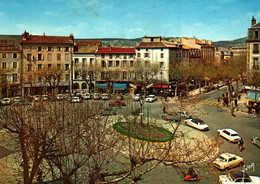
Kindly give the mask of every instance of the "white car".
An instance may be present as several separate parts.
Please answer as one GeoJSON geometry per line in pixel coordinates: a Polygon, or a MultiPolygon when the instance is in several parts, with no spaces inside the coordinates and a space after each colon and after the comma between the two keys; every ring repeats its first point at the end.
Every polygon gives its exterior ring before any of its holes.
{"type": "Polygon", "coordinates": [[[209,130],[209,126],[206,124],[205,124],[203,120],[196,118],[192,118],[190,119],[186,119],[184,122],[186,123],[184,124],[190,126],[199,130],[209,130]]]}
{"type": "Polygon", "coordinates": [[[109,95],[107,93],[103,93],[105,94],[102,94],[102,100],[109,100],[109,95]]]}
{"type": "Polygon", "coordinates": [[[83,101],[84,100],[88,100],[92,98],[91,97],[90,93],[84,93],[82,96],[83,101]]]}
{"type": "Polygon", "coordinates": [[[13,99],[14,104],[15,103],[17,103],[21,101],[21,97],[19,96],[15,97],[13,99]]]}
{"type": "Polygon", "coordinates": [[[1,104],[4,105],[10,105],[11,103],[11,99],[9,98],[2,98],[1,100],[1,104]]]}
{"type": "Polygon", "coordinates": [[[230,169],[234,167],[239,166],[244,164],[244,159],[241,157],[235,154],[229,153],[223,153],[213,162],[214,166],[220,170],[230,169]]]}
{"type": "Polygon", "coordinates": [[[147,102],[151,103],[157,100],[157,97],[154,95],[150,95],[144,100],[147,102]]]}
{"type": "Polygon", "coordinates": [[[141,94],[137,94],[133,97],[133,101],[140,101],[141,97],[141,94]]]}
{"type": "Polygon", "coordinates": [[[222,184],[259,184],[260,182],[260,177],[256,176],[250,176],[246,173],[242,171],[232,171],[226,175],[219,175],[219,183],[222,184]]]}
{"type": "Polygon", "coordinates": [[[219,135],[223,137],[228,140],[230,141],[228,142],[234,142],[232,143],[236,142],[238,142],[242,139],[241,138],[239,135],[238,137],[238,133],[232,129],[218,129],[217,131],[219,135]]]}
{"type": "Polygon", "coordinates": [[[79,97],[75,96],[71,98],[71,103],[80,103],[81,101],[81,99],[79,97]]]}
{"type": "Polygon", "coordinates": [[[100,94],[98,93],[94,93],[93,98],[95,100],[100,100],[100,94]]]}

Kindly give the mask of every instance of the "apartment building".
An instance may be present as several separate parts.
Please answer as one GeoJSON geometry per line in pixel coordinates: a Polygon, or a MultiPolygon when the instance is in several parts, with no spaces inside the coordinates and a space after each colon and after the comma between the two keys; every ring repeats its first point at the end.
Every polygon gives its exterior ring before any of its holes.
{"type": "Polygon", "coordinates": [[[69,36],[46,36],[45,34],[41,35],[32,35],[25,31],[22,35],[20,43],[21,47],[21,80],[22,96],[41,94],[51,94],[54,87],[57,93],[62,93],[71,90],[70,87],[72,71],[71,64],[73,60],[73,54],[74,38],[72,34],[69,36]]]}
{"type": "Polygon", "coordinates": [[[95,82],[93,76],[94,78],[93,70],[95,69],[96,63],[95,58],[95,54],[98,49],[101,45],[101,41],[97,40],[78,40],[75,45],[74,47],[73,62],[73,76],[72,81],[73,91],[76,90],[85,90],[89,91],[94,89],[95,82]]]}
{"type": "MultiPolygon", "coordinates": [[[[122,47],[99,47],[97,52],[96,53],[96,67],[94,71],[93,69],[93,74],[95,79],[97,83],[96,87],[102,87],[103,84],[107,85],[113,85],[108,83],[113,83],[113,84],[117,83],[121,84],[122,89],[125,89],[128,82],[134,80],[134,75],[131,69],[133,69],[135,65],[136,60],[135,59],[135,48],[129,47],[130,48],[122,47]]],[[[109,89],[112,86],[108,86],[109,89]]]]}
{"type": "Polygon", "coordinates": [[[136,47],[136,58],[146,66],[152,65],[153,64],[157,64],[161,70],[154,76],[154,80],[158,82],[159,83],[168,83],[169,81],[169,74],[170,66],[181,62],[181,52],[180,47],[176,44],[172,42],[168,42],[164,37],[158,36],[153,37],[151,36],[146,36],[142,38],[142,42],[136,47]]]}
{"type": "Polygon", "coordinates": [[[20,88],[20,57],[21,59],[20,47],[19,42],[21,38],[21,36],[17,35],[0,35],[0,97],[11,97],[19,95],[21,93],[20,88]]]}
{"type": "Polygon", "coordinates": [[[253,15],[251,22],[251,26],[252,27],[248,28],[247,42],[247,70],[249,74],[251,74],[253,70],[254,70],[259,72],[259,62],[260,54],[259,50],[260,40],[260,22],[256,24],[256,20],[253,15]]]}

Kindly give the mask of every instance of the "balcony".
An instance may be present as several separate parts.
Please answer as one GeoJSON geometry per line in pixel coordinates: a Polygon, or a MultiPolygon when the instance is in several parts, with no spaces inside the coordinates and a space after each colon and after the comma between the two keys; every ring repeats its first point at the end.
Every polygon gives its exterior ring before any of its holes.
{"type": "Polygon", "coordinates": [[[253,69],[257,69],[258,70],[259,69],[259,65],[253,65],[253,69]]]}
{"type": "Polygon", "coordinates": [[[253,50],[253,54],[259,54],[259,50],[253,50]]]}

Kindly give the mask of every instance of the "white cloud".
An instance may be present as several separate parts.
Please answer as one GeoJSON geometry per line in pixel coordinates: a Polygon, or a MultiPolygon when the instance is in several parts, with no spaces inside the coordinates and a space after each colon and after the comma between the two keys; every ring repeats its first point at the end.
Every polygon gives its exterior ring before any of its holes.
{"type": "Polygon", "coordinates": [[[55,12],[47,11],[45,11],[45,15],[52,16],[58,16],[59,14],[55,12]]]}

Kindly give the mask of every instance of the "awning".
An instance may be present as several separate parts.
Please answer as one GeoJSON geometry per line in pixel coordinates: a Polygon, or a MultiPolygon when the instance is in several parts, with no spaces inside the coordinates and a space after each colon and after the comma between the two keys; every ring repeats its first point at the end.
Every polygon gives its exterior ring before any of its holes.
{"type": "Polygon", "coordinates": [[[114,83],[113,90],[126,90],[126,83],[116,83],[115,85],[114,83]]]}
{"type": "Polygon", "coordinates": [[[249,90],[247,95],[245,99],[248,101],[256,102],[260,102],[260,91],[257,91],[249,90]]]}
{"type": "Polygon", "coordinates": [[[107,84],[103,83],[98,83],[94,86],[97,88],[107,88],[107,84]]]}

